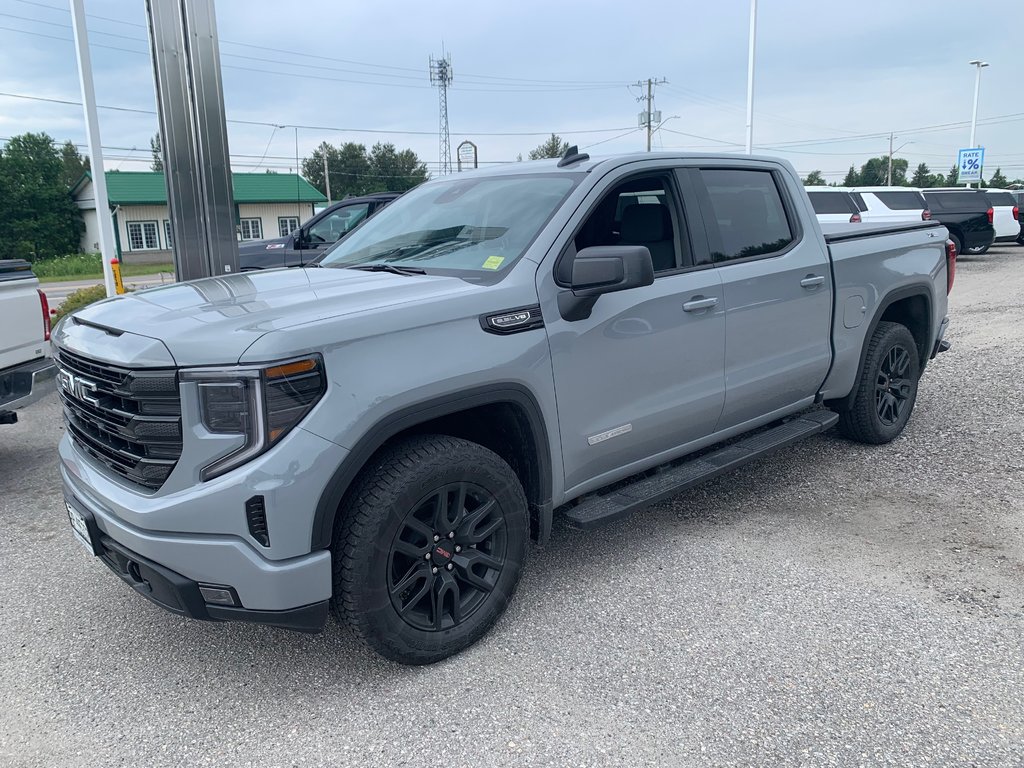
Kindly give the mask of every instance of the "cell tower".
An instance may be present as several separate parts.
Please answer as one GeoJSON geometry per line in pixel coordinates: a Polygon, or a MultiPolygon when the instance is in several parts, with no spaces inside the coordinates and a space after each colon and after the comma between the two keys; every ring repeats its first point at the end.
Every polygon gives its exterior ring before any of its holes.
{"type": "Polygon", "coordinates": [[[440,175],[449,175],[452,171],[449,126],[447,104],[447,87],[452,83],[452,74],[450,54],[445,54],[440,58],[430,57],[430,78],[431,84],[439,87],[439,112],[440,116],[439,131],[440,175]]]}

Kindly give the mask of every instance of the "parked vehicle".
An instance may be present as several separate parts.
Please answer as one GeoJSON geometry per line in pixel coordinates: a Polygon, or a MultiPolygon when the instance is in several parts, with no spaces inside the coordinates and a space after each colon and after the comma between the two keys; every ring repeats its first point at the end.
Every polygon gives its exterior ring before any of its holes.
{"type": "Polygon", "coordinates": [[[842,223],[859,223],[863,220],[858,207],[852,198],[850,192],[844,189],[824,186],[808,186],[806,190],[818,220],[821,224],[842,223]]]}
{"type": "Polygon", "coordinates": [[[978,189],[966,188],[935,188],[924,191],[924,195],[932,214],[932,218],[941,222],[948,230],[956,246],[958,253],[968,252],[974,254],[983,254],[988,250],[995,238],[994,211],[985,193],[978,189]]]}
{"type": "Polygon", "coordinates": [[[903,187],[882,186],[853,187],[849,190],[862,215],[863,221],[874,223],[893,223],[931,220],[931,213],[921,190],[903,187]]]}
{"type": "Polygon", "coordinates": [[[245,271],[274,268],[306,266],[322,256],[324,251],[365,220],[376,214],[401,193],[384,192],[361,197],[345,199],[321,211],[288,236],[258,241],[246,241],[239,244],[240,270],[245,271]]]}
{"type": "Polygon", "coordinates": [[[1016,198],[1009,190],[993,189],[986,189],[981,189],[987,197],[993,210],[993,225],[995,229],[995,242],[1011,242],[1017,240],[1021,226],[1019,219],[1019,206],[1016,198]]]}
{"type": "Polygon", "coordinates": [[[4,329],[0,337],[0,425],[17,423],[18,415],[16,411],[38,400],[55,389],[53,383],[56,370],[49,353],[50,317],[46,296],[41,290],[29,262],[21,260],[0,260],[0,328],[4,329]]]}
{"type": "Polygon", "coordinates": [[[92,305],[61,321],[53,334],[68,428],[59,448],[67,511],[75,533],[89,550],[140,593],[171,611],[201,619],[253,621],[306,631],[323,629],[330,605],[366,644],[390,659],[409,664],[433,663],[477,641],[503,612],[521,575],[530,536],[546,541],[556,515],[584,529],[617,519],[834,424],[852,440],[881,445],[900,435],[914,407],[920,374],[944,343],[955,254],[939,222],[849,226],[823,237],[800,179],[786,161],[749,156],[648,153],[593,160],[571,148],[561,160],[521,163],[431,180],[396,201],[341,242],[316,268],[257,272],[154,288],[92,305]]]}

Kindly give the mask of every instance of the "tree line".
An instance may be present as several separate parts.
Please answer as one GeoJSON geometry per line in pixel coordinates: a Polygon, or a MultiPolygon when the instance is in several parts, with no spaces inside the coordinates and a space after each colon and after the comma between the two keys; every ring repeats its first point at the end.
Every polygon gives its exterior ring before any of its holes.
{"type": "MultiPolygon", "coordinates": [[[[820,171],[814,170],[803,179],[805,186],[829,186],[850,187],[883,186],[889,185],[889,156],[872,157],[858,169],[852,164],[842,182],[828,184],[820,171]]],[[[912,175],[908,177],[909,165],[908,160],[901,158],[894,158],[892,162],[891,186],[907,186],[917,188],[928,188],[956,186],[959,182],[959,167],[954,164],[948,173],[932,173],[926,163],[919,163],[912,175]]],[[[1016,184],[1024,184],[1022,179],[1010,181],[998,167],[987,182],[983,180],[979,186],[1001,189],[1016,184]]]]}

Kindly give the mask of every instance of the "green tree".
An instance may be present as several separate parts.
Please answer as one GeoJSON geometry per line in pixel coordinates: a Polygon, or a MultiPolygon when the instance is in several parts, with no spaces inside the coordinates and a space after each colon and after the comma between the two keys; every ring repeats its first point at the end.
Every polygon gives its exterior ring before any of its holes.
{"type": "Polygon", "coordinates": [[[860,186],[860,179],[855,167],[852,164],[849,170],[843,181],[841,186],[846,187],[853,187],[860,186]]]}
{"type": "Polygon", "coordinates": [[[910,186],[918,188],[926,188],[931,186],[931,174],[927,164],[922,162],[917,167],[910,181],[910,186]]]}
{"type": "Polygon", "coordinates": [[[364,145],[350,142],[337,146],[324,142],[302,161],[302,175],[322,193],[327,193],[324,175],[325,157],[329,175],[331,198],[335,200],[386,190],[403,191],[410,189],[428,178],[426,166],[412,150],[397,151],[394,145],[377,143],[369,153],[364,145]]]}
{"type": "Polygon", "coordinates": [[[0,153],[0,258],[20,258],[35,259],[78,252],[81,233],[84,227],[79,209],[72,199],[64,182],[62,154],[51,137],[44,133],[27,133],[10,139],[0,153]]]}
{"type": "MultiPolygon", "coordinates": [[[[883,186],[888,184],[889,159],[888,155],[869,159],[861,168],[859,174],[859,182],[861,186],[883,186]]],[[[909,164],[907,160],[902,158],[893,158],[891,186],[907,185],[907,172],[909,164]]]]}
{"type": "Polygon", "coordinates": [[[68,190],[81,179],[84,173],[90,169],[90,163],[88,158],[81,155],[76,147],[69,139],[61,145],[60,152],[62,167],[61,181],[68,190]]]}
{"type": "Polygon", "coordinates": [[[1002,189],[1006,188],[1009,183],[1008,179],[1002,174],[1001,169],[997,167],[996,171],[989,180],[989,186],[993,188],[1002,189]]]}
{"type": "Polygon", "coordinates": [[[426,166],[410,148],[399,152],[392,143],[376,143],[368,155],[373,188],[369,191],[392,191],[403,192],[412,188],[427,180],[428,174],[426,166]]]}
{"type": "Polygon", "coordinates": [[[150,140],[151,153],[152,155],[151,170],[157,172],[162,172],[164,169],[162,155],[162,147],[160,134],[156,132],[150,140]]]}
{"type": "Polygon", "coordinates": [[[823,186],[827,184],[819,169],[815,170],[808,174],[808,176],[803,180],[804,186],[823,186]]]}
{"type": "Polygon", "coordinates": [[[959,170],[958,165],[954,164],[944,181],[944,186],[957,186],[959,175],[959,170]]]}
{"type": "Polygon", "coordinates": [[[529,160],[535,160],[547,158],[559,158],[563,156],[568,149],[569,145],[567,141],[563,141],[560,136],[552,133],[550,138],[528,153],[529,160]]]}

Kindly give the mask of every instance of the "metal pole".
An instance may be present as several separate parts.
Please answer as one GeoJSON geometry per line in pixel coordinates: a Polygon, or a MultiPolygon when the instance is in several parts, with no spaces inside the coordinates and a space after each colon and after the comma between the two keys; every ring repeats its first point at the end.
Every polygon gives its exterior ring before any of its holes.
{"type": "Polygon", "coordinates": [[[751,0],[750,11],[750,18],[748,64],[747,105],[746,136],[746,154],[752,154],[753,144],[753,108],[754,86],[754,72],[756,28],[757,0],[751,0]]]}
{"type": "Polygon", "coordinates": [[[647,84],[647,117],[646,121],[647,125],[647,151],[651,152],[652,136],[652,125],[653,121],[652,108],[653,93],[652,92],[652,79],[648,77],[647,84]]]}
{"type": "Polygon", "coordinates": [[[974,94],[973,107],[969,148],[975,149],[976,127],[979,101],[980,81],[982,66],[982,62],[976,62],[976,80],[974,94]]]}
{"type": "Polygon", "coordinates": [[[891,187],[892,183],[893,148],[893,134],[891,131],[889,145],[888,163],[887,180],[886,185],[891,187]]]}
{"type": "Polygon", "coordinates": [[[326,191],[326,195],[328,199],[328,206],[332,205],[332,201],[329,177],[327,155],[326,150],[326,146],[322,146],[324,173],[326,191]]]}
{"type": "Polygon", "coordinates": [[[95,96],[83,0],[70,0],[74,36],[78,61],[82,98],[86,122],[87,139],[91,168],[105,290],[108,297],[115,295],[116,290],[111,261],[115,256],[115,240],[107,193],[95,96]]]}

